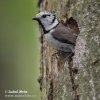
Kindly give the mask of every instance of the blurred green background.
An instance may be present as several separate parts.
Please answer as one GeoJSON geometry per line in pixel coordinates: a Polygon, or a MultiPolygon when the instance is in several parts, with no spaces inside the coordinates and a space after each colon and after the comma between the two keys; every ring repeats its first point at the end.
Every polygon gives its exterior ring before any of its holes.
{"type": "Polygon", "coordinates": [[[39,76],[39,61],[40,57],[39,46],[39,34],[37,25],[38,24],[33,21],[32,22],[32,18],[37,12],[37,0],[0,0],[0,100],[40,100],[40,94],[39,85],[37,81],[37,79],[39,76]],[[8,92],[10,91],[8,90],[23,90],[29,92],[26,94],[31,95],[33,95],[33,97],[15,97],[17,98],[11,97],[5,97],[6,94],[12,94],[8,92]]]}

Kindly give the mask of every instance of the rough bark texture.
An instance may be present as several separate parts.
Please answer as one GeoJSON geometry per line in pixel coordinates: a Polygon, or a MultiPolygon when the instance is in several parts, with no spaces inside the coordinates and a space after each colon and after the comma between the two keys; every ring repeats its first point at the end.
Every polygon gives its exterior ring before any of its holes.
{"type": "Polygon", "coordinates": [[[67,60],[64,64],[64,58],[56,55],[52,56],[56,51],[43,39],[41,48],[41,70],[40,87],[42,96],[41,99],[44,100],[100,100],[100,0],[39,0],[39,7],[40,11],[46,10],[55,12],[56,14],[61,20],[66,21],[67,18],[72,17],[77,21],[79,27],[80,33],[77,39],[75,50],[75,54],[72,60],[68,62],[67,60]]]}

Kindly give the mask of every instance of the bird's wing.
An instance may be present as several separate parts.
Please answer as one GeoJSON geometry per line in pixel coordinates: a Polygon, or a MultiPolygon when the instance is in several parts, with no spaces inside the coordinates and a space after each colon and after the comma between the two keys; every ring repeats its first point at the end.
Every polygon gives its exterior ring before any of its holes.
{"type": "Polygon", "coordinates": [[[77,34],[73,33],[72,29],[70,29],[70,28],[65,26],[61,24],[59,24],[56,28],[52,33],[52,34],[55,39],[64,43],[71,44],[75,45],[77,36],[77,34]]]}

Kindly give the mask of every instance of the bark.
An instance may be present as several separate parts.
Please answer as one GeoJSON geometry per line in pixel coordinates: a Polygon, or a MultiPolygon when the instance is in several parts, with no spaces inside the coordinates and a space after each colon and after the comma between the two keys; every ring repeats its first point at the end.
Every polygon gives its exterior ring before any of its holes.
{"type": "Polygon", "coordinates": [[[41,52],[41,67],[40,72],[41,70],[41,76],[39,82],[40,82],[41,96],[41,100],[100,100],[100,0],[39,0],[38,6],[40,11],[47,10],[53,12],[55,12],[59,19],[64,21],[65,22],[69,17],[73,17],[77,22],[79,27],[80,33],[77,39],[75,50],[75,54],[71,60],[64,62],[64,58],[62,56],[54,55],[55,51],[42,37],[41,52]]]}

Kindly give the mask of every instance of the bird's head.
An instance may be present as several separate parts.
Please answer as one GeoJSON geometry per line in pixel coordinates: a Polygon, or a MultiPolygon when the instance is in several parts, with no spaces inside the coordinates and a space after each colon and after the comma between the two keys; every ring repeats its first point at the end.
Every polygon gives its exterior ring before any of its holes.
{"type": "Polygon", "coordinates": [[[52,13],[45,11],[43,12],[41,12],[36,15],[37,16],[32,19],[35,20],[39,22],[39,23],[42,27],[44,31],[49,31],[55,27],[59,22],[56,16],[52,13]]]}

